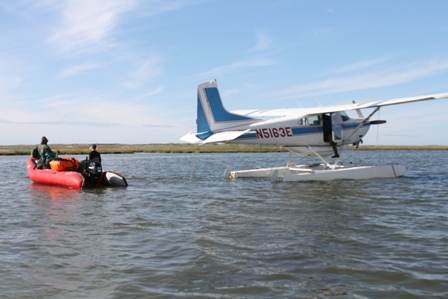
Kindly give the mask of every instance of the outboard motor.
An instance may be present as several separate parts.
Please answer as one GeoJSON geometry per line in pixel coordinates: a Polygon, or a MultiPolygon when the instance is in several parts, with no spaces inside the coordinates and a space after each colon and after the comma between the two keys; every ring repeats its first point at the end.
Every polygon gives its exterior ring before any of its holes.
{"type": "Polygon", "coordinates": [[[102,174],[102,166],[100,162],[93,161],[89,161],[89,162],[87,166],[86,172],[89,178],[89,182],[94,186],[95,186],[102,174]]]}

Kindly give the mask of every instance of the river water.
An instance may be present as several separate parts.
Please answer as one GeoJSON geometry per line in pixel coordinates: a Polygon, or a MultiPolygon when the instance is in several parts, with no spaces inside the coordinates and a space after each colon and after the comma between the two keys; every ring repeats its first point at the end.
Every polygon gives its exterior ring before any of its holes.
{"type": "Polygon", "coordinates": [[[448,151],[346,151],[343,161],[362,164],[401,163],[409,169],[402,178],[354,181],[271,183],[269,179],[224,180],[223,173],[228,164],[237,169],[284,165],[288,153],[163,154],[103,155],[103,169],[121,172],[127,179],[130,187],[122,189],[78,190],[34,184],[28,179],[25,156],[1,156],[0,163],[3,176],[0,186],[0,298],[448,298],[448,151]]]}

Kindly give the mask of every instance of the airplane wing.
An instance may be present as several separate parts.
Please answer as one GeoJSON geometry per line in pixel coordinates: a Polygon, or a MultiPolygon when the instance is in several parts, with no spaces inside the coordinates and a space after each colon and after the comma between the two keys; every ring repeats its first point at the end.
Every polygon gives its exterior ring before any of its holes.
{"type": "Polygon", "coordinates": [[[245,110],[231,111],[234,113],[255,118],[261,118],[266,120],[275,118],[288,116],[292,115],[297,116],[301,115],[305,116],[308,115],[355,110],[380,107],[401,104],[415,102],[448,98],[448,93],[436,94],[419,96],[400,98],[380,101],[371,101],[360,104],[356,103],[344,105],[326,106],[310,108],[290,108],[276,109],[254,110],[245,110]]]}
{"type": "Polygon", "coordinates": [[[388,100],[380,101],[376,101],[364,103],[359,105],[358,109],[369,108],[379,107],[393,105],[406,103],[423,101],[430,100],[434,100],[439,99],[448,98],[448,93],[441,93],[439,94],[427,95],[402,98],[388,100]]]}

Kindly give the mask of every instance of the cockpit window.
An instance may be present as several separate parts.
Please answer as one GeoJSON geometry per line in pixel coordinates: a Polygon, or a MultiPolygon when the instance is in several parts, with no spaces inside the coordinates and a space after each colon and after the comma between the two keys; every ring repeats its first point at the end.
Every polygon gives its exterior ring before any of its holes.
{"type": "Polygon", "coordinates": [[[344,122],[350,119],[350,118],[346,112],[345,111],[341,111],[340,113],[343,121],[344,122]]]}

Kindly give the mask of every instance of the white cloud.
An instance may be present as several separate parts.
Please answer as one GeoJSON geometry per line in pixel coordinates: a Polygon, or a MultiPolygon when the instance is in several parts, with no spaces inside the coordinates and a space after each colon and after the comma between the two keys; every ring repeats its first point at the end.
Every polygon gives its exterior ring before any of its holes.
{"type": "Polygon", "coordinates": [[[58,10],[61,16],[61,24],[53,34],[50,40],[55,43],[63,50],[70,53],[89,52],[94,52],[107,46],[112,42],[112,33],[118,24],[122,15],[136,8],[136,2],[132,0],[109,1],[95,0],[86,0],[82,1],[74,0],[60,2],[54,3],[54,7],[58,10]]]}
{"type": "Polygon", "coordinates": [[[147,98],[152,97],[163,92],[163,88],[161,87],[159,87],[154,90],[141,96],[141,98],[147,98]]]}
{"type": "Polygon", "coordinates": [[[253,58],[253,59],[235,62],[231,64],[218,67],[214,68],[210,70],[194,76],[196,78],[206,78],[223,76],[223,75],[236,72],[239,72],[248,69],[272,65],[276,64],[274,60],[265,58],[253,58]]]}
{"type": "Polygon", "coordinates": [[[145,82],[155,78],[161,74],[163,69],[161,65],[162,61],[162,58],[156,55],[151,57],[144,61],[140,61],[136,63],[136,68],[128,74],[129,80],[123,83],[126,88],[135,88],[139,86],[145,82]]]}
{"type": "Polygon", "coordinates": [[[39,110],[35,110],[23,111],[22,107],[8,108],[3,109],[1,121],[5,123],[21,124],[26,125],[54,125],[59,127],[76,126],[86,127],[91,126],[99,126],[103,127],[112,126],[137,126],[146,123],[149,115],[148,111],[149,107],[142,104],[138,104],[127,102],[121,102],[115,103],[110,98],[102,97],[97,97],[93,98],[87,95],[78,94],[76,95],[64,95],[43,99],[40,103],[40,107],[45,107],[45,111],[39,110]],[[88,102],[88,108],[76,99],[81,98],[88,102]]]}
{"type": "Polygon", "coordinates": [[[74,76],[85,71],[101,67],[99,66],[101,65],[94,63],[88,63],[84,64],[72,66],[61,71],[60,76],[61,78],[65,78],[69,77],[74,76]]]}
{"type": "Polygon", "coordinates": [[[271,44],[271,40],[269,36],[263,32],[262,31],[258,31],[256,34],[256,45],[252,48],[246,51],[247,52],[256,52],[268,49],[269,48],[271,44]]]}
{"type": "Polygon", "coordinates": [[[336,69],[328,71],[326,74],[339,74],[343,73],[359,71],[379,64],[388,60],[387,58],[379,58],[375,59],[356,62],[351,64],[342,66],[336,69]]]}
{"type": "Polygon", "coordinates": [[[190,6],[197,5],[208,1],[206,0],[175,0],[171,1],[167,0],[162,1],[158,0],[151,1],[147,0],[144,0],[144,7],[141,8],[144,10],[140,11],[144,14],[151,16],[163,13],[168,11],[177,10],[190,6]]]}
{"type": "Polygon", "coordinates": [[[13,76],[9,77],[1,76],[0,79],[0,91],[2,91],[15,88],[21,85],[23,80],[23,79],[17,76],[13,76]]]}
{"type": "Polygon", "coordinates": [[[405,83],[440,73],[448,71],[448,59],[438,59],[423,63],[414,63],[410,65],[404,65],[379,71],[369,73],[359,74],[352,76],[328,78],[322,81],[313,82],[292,87],[281,91],[270,96],[278,98],[289,99],[295,99],[298,97],[312,96],[359,90],[380,87],[391,86],[405,83]]]}
{"type": "Polygon", "coordinates": [[[114,33],[127,13],[136,12],[142,17],[154,16],[168,11],[182,9],[183,7],[200,4],[204,0],[182,1],[156,1],[122,0],[107,1],[101,0],[67,0],[63,1],[55,0],[41,0],[36,6],[55,11],[60,15],[60,24],[55,25],[56,29],[49,40],[54,43],[61,49],[66,52],[73,54],[88,52],[96,52],[101,51],[115,45],[114,37],[114,33]]]}

